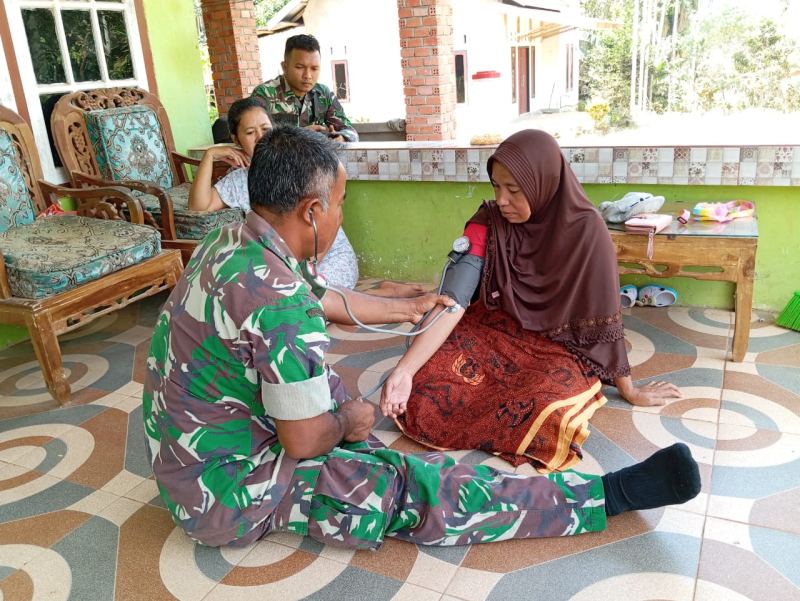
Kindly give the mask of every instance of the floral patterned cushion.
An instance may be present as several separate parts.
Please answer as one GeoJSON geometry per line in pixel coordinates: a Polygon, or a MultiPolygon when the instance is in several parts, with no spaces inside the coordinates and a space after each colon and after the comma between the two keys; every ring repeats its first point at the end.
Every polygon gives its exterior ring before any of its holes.
{"type": "Polygon", "coordinates": [[[9,230],[0,235],[0,246],[6,266],[8,280],[14,297],[41,299],[69,290],[158,254],[161,250],[159,233],[153,228],[124,222],[66,215],[59,215],[44,218],[9,230]]]}
{"type": "Polygon", "coordinates": [[[35,218],[34,209],[23,174],[18,161],[12,138],[7,131],[0,129],[0,232],[32,222],[35,218]]]}
{"type": "Polygon", "coordinates": [[[156,113],[148,107],[138,105],[134,106],[90,111],[85,114],[86,126],[98,165],[104,178],[119,181],[134,179],[151,181],[164,188],[171,188],[173,184],[173,175],[168,153],[164,143],[160,124],[156,113]]]}
{"type": "MultiPolygon", "coordinates": [[[[227,224],[244,221],[244,212],[238,209],[225,209],[217,212],[193,211],[188,210],[188,200],[191,183],[185,183],[166,190],[172,199],[175,225],[177,237],[183,239],[200,240],[208,233],[227,224]]],[[[161,211],[158,199],[152,195],[143,194],[138,196],[147,209],[153,216],[157,223],[161,224],[161,211]]]]}

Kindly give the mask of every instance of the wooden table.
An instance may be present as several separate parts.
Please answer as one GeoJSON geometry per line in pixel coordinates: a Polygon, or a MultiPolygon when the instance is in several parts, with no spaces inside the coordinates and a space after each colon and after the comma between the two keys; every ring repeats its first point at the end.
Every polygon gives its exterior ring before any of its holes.
{"type": "Polygon", "coordinates": [[[749,342],[758,234],[758,224],[757,217],[739,219],[723,224],[708,221],[700,222],[694,219],[685,225],[677,221],[677,216],[681,209],[692,210],[695,202],[673,202],[665,204],[659,212],[671,214],[674,220],[670,226],[655,236],[652,260],[647,259],[648,238],[644,236],[625,234],[624,224],[607,224],[618,256],[620,275],[643,275],[654,278],[685,277],[701,280],[733,282],[736,286],[735,299],[735,311],[736,317],[732,350],[734,362],[741,362],[746,354],[749,342]],[[712,268],[698,272],[697,268],[712,268]]]}

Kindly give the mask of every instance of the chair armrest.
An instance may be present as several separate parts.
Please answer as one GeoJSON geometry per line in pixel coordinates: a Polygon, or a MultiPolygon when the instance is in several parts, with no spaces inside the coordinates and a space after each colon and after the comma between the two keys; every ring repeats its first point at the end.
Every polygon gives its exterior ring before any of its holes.
{"type": "Polygon", "coordinates": [[[158,198],[161,210],[161,227],[157,224],[151,214],[142,206],[147,223],[160,230],[163,240],[173,240],[177,239],[174,222],[174,213],[172,200],[168,193],[161,187],[152,182],[144,180],[128,180],[122,181],[106,180],[75,171],[71,171],[70,176],[71,180],[76,183],[90,186],[122,188],[152,195],[158,198]]]}
{"type": "Polygon", "coordinates": [[[12,298],[12,293],[8,282],[4,258],[4,256],[0,248],[0,299],[8,299],[12,298]]]}
{"type": "MultiPolygon", "coordinates": [[[[172,156],[179,174],[184,177],[187,175],[186,166],[199,167],[202,159],[198,159],[173,151],[172,156]]],[[[216,183],[220,179],[225,176],[232,166],[224,161],[215,160],[212,169],[212,183],[216,183]]],[[[186,183],[189,179],[185,179],[180,183],[186,183]]]]}
{"type": "Polygon", "coordinates": [[[139,200],[129,194],[129,190],[119,186],[110,186],[98,188],[62,188],[44,181],[40,179],[39,184],[41,191],[50,198],[72,197],[78,201],[77,213],[82,216],[86,216],[114,220],[125,220],[121,209],[124,203],[129,212],[131,223],[144,224],[144,209],[139,200]]]}
{"type": "Polygon", "coordinates": [[[198,159],[179,153],[176,151],[172,151],[172,157],[176,164],[176,166],[187,164],[193,166],[198,167],[202,159],[198,159]]]}

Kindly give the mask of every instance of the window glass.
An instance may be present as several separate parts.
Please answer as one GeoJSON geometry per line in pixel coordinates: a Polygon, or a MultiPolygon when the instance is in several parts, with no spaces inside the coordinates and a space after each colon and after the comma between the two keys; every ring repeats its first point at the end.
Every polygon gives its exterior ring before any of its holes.
{"type": "Polygon", "coordinates": [[[54,13],[51,9],[22,9],[22,15],[37,84],[66,83],[66,78],[56,32],[54,13]]]}
{"type": "Polygon", "coordinates": [[[133,65],[124,13],[119,11],[98,11],[98,19],[102,44],[108,71],[109,79],[114,80],[132,79],[134,75],[133,65]]]}
{"type": "Polygon", "coordinates": [[[457,98],[457,103],[466,103],[466,57],[464,53],[455,53],[456,94],[457,98]]]}
{"type": "Polygon", "coordinates": [[[70,61],[72,68],[74,81],[78,82],[89,81],[96,81],[101,79],[100,67],[98,62],[94,34],[91,23],[91,13],[87,10],[62,10],[61,13],[70,61]]]}
{"type": "Polygon", "coordinates": [[[334,79],[336,91],[336,97],[341,101],[349,101],[349,92],[347,76],[347,68],[345,62],[334,62],[334,79]]]}

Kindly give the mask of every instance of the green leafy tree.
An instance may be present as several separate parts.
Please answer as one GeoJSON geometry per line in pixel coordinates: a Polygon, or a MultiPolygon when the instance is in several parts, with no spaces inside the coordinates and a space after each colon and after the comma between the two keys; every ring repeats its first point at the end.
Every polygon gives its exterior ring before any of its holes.
{"type": "Polygon", "coordinates": [[[260,27],[265,27],[271,18],[289,2],[289,0],[254,0],[257,25],[260,27]]]}

